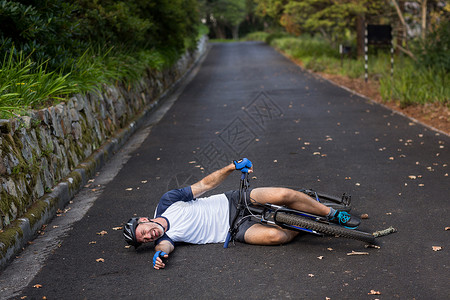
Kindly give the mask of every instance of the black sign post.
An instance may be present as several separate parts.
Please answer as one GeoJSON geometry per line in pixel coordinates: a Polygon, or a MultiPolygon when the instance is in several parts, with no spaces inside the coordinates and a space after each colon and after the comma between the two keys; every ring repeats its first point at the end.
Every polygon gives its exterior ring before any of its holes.
{"type": "Polygon", "coordinates": [[[392,35],[392,29],[390,25],[366,25],[365,34],[365,45],[364,49],[365,53],[365,82],[369,81],[368,80],[368,46],[373,45],[378,47],[391,46],[391,77],[393,77],[394,63],[394,51],[392,35]]]}

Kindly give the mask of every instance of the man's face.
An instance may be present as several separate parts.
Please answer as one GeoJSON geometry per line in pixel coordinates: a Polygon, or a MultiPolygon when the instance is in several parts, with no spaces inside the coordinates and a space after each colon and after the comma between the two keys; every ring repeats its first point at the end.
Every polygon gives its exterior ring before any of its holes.
{"type": "Polygon", "coordinates": [[[146,243],[154,241],[160,237],[164,234],[164,230],[159,225],[155,223],[151,223],[149,219],[147,218],[141,218],[140,217],[139,222],[146,222],[144,223],[140,223],[136,228],[136,238],[139,243],[146,243]]]}

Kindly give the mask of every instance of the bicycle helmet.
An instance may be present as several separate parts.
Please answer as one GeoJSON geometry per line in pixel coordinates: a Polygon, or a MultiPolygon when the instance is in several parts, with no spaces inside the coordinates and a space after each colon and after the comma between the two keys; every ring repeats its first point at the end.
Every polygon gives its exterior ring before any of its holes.
{"type": "Polygon", "coordinates": [[[136,248],[138,247],[142,244],[136,241],[136,228],[139,224],[139,217],[133,217],[124,225],[123,230],[123,235],[125,239],[126,242],[130,245],[134,246],[136,248]]]}

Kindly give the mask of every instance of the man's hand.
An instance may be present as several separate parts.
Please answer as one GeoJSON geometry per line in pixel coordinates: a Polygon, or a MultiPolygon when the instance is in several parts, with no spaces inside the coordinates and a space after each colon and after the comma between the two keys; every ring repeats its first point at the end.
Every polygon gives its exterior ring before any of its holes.
{"type": "Polygon", "coordinates": [[[161,269],[165,267],[165,263],[163,262],[162,258],[168,258],[168,254],[163,251],[157,251],[154,256],[153,259],[153,267],[158,270],[159,269],[161,269]]]}
{"type": "Polygon", "coordinates": [[[244,173],[248,173],[253,171],[252,168],[252,162],[246,158],[244,158],[242,159],[233,161],[236,170],[239,170],[244,173]]]}

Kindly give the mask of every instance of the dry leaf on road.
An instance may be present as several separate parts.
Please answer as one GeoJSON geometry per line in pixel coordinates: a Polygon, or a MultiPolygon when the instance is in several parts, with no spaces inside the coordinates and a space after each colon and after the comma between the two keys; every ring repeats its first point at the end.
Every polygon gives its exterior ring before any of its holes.
{"type": "Polygon", "coordinates": [[[101,232],[97,232],[97,235],[102,235],[102,236],[107,234],[107,231],[103,230],[101,232]]]}
{"type": "Polygon", "coordinates": [[[97,260],[96,258],[96,262],[102,262],[106,261],[102,258],[98,258],[97,260]]]}
{"type": "Polygon", "coordinates": [[[367,294],[370,295],[380,295],[381,293],[381,292],[373,290],[372,290],[367,294]]]}
{"type": "Polygon", "coordinates": [[[433,251],[438,251],[442,250],[442,247],[440,246],[432,246],[433,251]]]}
{"type": "Polygon", "coordinates": [[[35,284],[37,285],[33,285],[33,288],[40,288],[44,287],[40,284],[35,284]]]}

